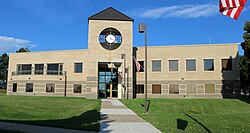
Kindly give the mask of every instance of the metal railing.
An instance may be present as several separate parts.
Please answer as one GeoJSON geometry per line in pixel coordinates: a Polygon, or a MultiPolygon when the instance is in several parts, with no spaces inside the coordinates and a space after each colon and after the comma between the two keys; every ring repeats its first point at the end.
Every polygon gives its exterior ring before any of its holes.
{"type": "Polygon", "coordinates": [[[24,70],[22,71],[16,71],[12,72],[12,76],[19,75],[63,75],[66,73],[62,71],[48,70],[24,70]]]}

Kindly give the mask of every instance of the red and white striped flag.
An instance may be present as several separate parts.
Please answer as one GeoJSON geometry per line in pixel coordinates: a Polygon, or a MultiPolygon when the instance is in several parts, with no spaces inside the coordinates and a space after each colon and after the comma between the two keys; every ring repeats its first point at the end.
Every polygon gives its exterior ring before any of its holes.
{"type": "Polygon", "coordinates": [[[138,74],[140,72],[141,66],[139,62],[138,62],[134,56],[133,57],[136,67],[138,74]]]}
{"type": "Polygon", "coordinates": [[[235,19],[236,21],[240,15],[240,14],[242,11],[247,1],[248,0],[220,0],[220,6],[219,4],[220,8],[219,6],[220,10],[219,9],[220,13],[235,19]]]}

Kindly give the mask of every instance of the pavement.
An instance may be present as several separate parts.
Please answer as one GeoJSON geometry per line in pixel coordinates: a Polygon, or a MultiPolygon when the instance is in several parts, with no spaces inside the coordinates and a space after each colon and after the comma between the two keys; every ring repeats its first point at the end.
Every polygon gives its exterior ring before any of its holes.
{"type": "Polygon", "coordinates": [[[161,132],[149,123],[145,121],[141,118],[135,113],[133,111],[129,109],[122,103],[118,100],[108,99],[102,99],[102,105],[100,113],[101,113],[100,133],[159,133],[161,132]]]}

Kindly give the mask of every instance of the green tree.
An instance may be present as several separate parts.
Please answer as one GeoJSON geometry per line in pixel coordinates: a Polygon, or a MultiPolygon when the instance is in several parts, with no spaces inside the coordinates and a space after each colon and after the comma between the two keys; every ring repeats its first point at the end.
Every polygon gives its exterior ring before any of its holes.
{"type": "Polygon", "coordinates": [[[31,51],[27,48],[21,48],[17,51],[16,52],[16,53],[25,52],[29,52],[31,51]]]}
{"type": "Polygon", "coordinates": [[[8,55],[5,53],[1,55],[0,58],[0,80],[3,81],[7,80],[7,72],[9,59],[8,55]]]}
{"type": "Polygon", "coordinates": [[[244,87],[244,91],[245,89],[246,93],[249,92],[250,78],[250,23],[248,20],[245,24],[244,28],[242,29],[245,31],[243,35],[244,42],[241,43],[241,46],[244,51],[244,56],[241,57],[240,62],[240,68],[241,72],[240,70],[241,78],[241,83],[244,87]]]}

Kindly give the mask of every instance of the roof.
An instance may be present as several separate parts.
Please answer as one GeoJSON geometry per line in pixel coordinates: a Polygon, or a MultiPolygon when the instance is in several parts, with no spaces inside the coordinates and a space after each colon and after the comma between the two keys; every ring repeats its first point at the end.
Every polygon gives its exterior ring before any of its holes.
{"type": "Polygon", "coordinates": [[[109,20],[124,21],[133,21],[135,20],[117,10],[111,7],[108,8],[104,10],[89,17],[88,20],[109,20]]]}

